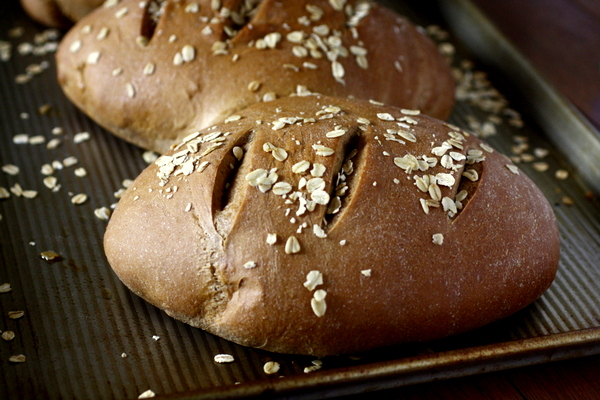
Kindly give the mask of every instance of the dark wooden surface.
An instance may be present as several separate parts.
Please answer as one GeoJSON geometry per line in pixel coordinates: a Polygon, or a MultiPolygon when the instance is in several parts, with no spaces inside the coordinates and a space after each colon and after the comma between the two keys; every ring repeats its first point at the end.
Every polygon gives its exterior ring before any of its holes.
{"type": "MultiPolygon", "coordinates": [[[[600,128],[600,0],[473,0],[555,88],[573,102],[591,122],[600,128]]],[[[426,399],[442,399],[457,400],[476,399],[499,400],[585,400],[600,399],[600,355],[558,362],[418,385],[364,395],[346,396],[345,400],[364,398],[417,400],[426,399]]]]}
{"type": "Polygon", "coordinates": [[[501,30],[532,63],[545,78],[572,101],[596,126],[600,128],[600,0],[473,0],[501,30]]]}

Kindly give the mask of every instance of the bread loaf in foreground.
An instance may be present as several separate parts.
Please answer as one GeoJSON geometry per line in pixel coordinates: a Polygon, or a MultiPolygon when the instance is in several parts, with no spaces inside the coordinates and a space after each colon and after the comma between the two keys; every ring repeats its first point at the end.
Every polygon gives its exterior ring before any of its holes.
{"type": "Polygon", "coordinates": [[[71,26],[75,22],[81,19],[103,3],[105,0],[19,0],[25,12],[34,20],[46,26],[58,28],[66,28],[71,26]]]}
{"type": "Polygon", "coordinates": [[[224,123],[191,135],[141,173],[122,197],[108,225],[104,241],[107,258],[117,275],[132,291],[175,318],[242,345],[280,352],[322,356],[362,351],[388,345],[441,338],[481,326],[510,315],[536,300],[554,280],[559,257],[559,239],[553,211],[541,191],[513,163],[477,138],[456,127],[416,112],[361,101],[311,95],[258,103],[229,117],[224,123]]]}
{"type": "Polygon", "coordinates": [[[108,7],[100,7],[82,20],[66,34],[57,53],[58,79],[63,90],[70,100],[98,123],[117,135],[141,147],[163,153],[194,129],[210,126],[250,104],[308,92],[376,100],[402,107],[417,108],[437,118],[446,119],[454,103],[454,82],[447,61],[438,51],[434,42],[406,19],[376,3],[352,0],[344,1],[310,0],[278,1],[146,1],[141,8],[139,0],[123,0],[108,7]]]}

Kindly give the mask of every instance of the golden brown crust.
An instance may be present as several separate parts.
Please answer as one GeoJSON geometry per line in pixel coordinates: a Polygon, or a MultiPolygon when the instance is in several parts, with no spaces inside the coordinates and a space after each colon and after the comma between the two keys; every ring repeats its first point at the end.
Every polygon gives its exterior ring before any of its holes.
{"type": "Polygon", "coordinates": [[[292,97],[251,106],[222,124],[190,138],[142,172],[121,200],[110,221],[105,238],[105,250],[111,266],[126,285],[143,298],[181,320],[238,343],[277,352],[322,355],[356,352],[393,344],[436,339],[469,330],[510,315],[534,301],[547,289],[555,276],[559,254],[558,231],[552,210],[540,190],[508,160],[473,136],[450,125],[415,112],[359,101],[319,96],[292,97]],[[304,286],[310,271],[322,277],[322,283],[308,288],[304,286]]]}
{"type": "Polygon", "coordinates": [[[125,0],[112,7],[102,7],[75,26],[65,37],[57,53],[59,83],[68,97],[98,123],[117,135],[137,145],[162,153],[193,129],[209,126],[220,121],[228,114],[264,99],[287,96],[303,90],[335,96],[372,99],[403,107],[417,108],[437,118],[446,119],[453,105],[454,85],[449,66],[430,39],[404,18],[379,5],[351,0],[346,3],[354,8],[350,17],[343,11],[335,11],[327,0],[307,0],[288,2],[264,0],[250,11],[240,11],[241,1],[222,2],[222,8],[213,11],[210,1],[166,1],[161,8],[151,1],[146,8],[139,8],[137,0],[125,0]]]}
{"type": "Polygon", "coordinates": [[[64,28],[70,27],[73,23],[81,19],[103,3],[104,0],[20,0],[22,7],[31,18],[40,23],[49,27],[64,28]]]}

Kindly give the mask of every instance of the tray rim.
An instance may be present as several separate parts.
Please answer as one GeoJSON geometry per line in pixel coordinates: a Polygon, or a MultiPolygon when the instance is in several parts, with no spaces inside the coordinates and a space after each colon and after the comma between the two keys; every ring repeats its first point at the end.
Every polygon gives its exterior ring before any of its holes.
{"type": "Polygon", "coordinates": [[[371,391],[382,390],[430,382],[547,363],[600,354],[600,327],[537,337],[421,355],[357,366],[328,370],[302,375],[296,375],[274,379],[246,382],[239,385],[192,391],[164,398],[190,399],[227,399],[263,396],[267,394],[277,398],[282,397],[293,399],[319,395],[322,399],[371,391]]]}

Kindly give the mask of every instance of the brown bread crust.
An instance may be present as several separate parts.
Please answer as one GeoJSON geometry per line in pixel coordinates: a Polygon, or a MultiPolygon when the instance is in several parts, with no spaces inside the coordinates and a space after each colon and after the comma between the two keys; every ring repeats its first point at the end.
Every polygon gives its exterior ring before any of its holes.
{"type": "Polygon", "coordinates": [[[530,179],[503,156],[459,128],[417,113],[360,101],[308,95],[255,104],[220,125],[192,137],[145,170],[122,197],[104,235],[106,255],[115,272],[132,291],[178,319],[238,343],[277,352],[315,355],[319,356],[355,352],[393,344],[436,339],[473,329],[510,315],[536,300],[549,286],[555,277],[559,256],[559,235],[551,206],[530,179]],[[324,283],[308,288],[303,286],[310,271],[320,271],[324,283]],[[334,199],[339,196],[339,213],[328,214],[334,199]],[[324,301],[313,300],[321,289],[327,293],[324,301]],[[267,244],[268,234],[277,234],[275,244],[267,244]],[[326,236],[314,234],[314,224],[322,228],[326,236]],[[299,248],[287,243],[291,236],[297,237],[299,248]],[[327,306],[323,316],[317,315],[323,302],[327,306]],[[347,186],[337,184],[341,175],[347,186]],[[419,179],[430,179],[425,187],[419,179]]]}
{"type": "Polygon", "coordinates": [[[31,18],[40,23],[49,27],[64,28],[70,27],[75,22],[81,19],[102,4],[105,0],[20,0],[22,6],[25,11],[31,18]]]}
{"type": "Polygon", "coordinates": [[[198,8],[192,7],[188,1],[166,1],[161,8],[151,7],[156,2],[148,2],[147,8],[140,8],[137,0],[123,0],[113,7],[101,7],[81,21],[65,36],[57,53],[58,79],[66,95],[90,117],[116,135],[141,147],[162,153],[192,130],[215,124],[231,113],[270,97],[284,97],[304,90],[329,95],[377,100],[400,107],[415,108],[440,119],[447,118],[454,103],[454,82],[447,61],[440,55],[434,42],[403,17],[377,4],[350,0],[345,3],[355,11],[349,17],[344,10],[336,11],[327,0],[309,0],[287,1],[263,0],[250,12],[240,11],[241,1],[223,1],[220,10],[212,10],[210,0],[196,1],[198,8]],[[228,17],[234,10],[245,17],[228,17]]]}

